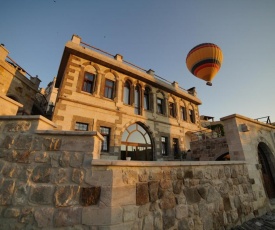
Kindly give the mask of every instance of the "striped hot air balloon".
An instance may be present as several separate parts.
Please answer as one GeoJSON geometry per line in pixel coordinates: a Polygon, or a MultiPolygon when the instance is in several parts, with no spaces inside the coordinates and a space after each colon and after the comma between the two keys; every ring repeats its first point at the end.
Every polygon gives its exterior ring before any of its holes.
{"type": "Polygon", "coordinates": [[[187,67],[192,74],[197,77],[203,80],[207,81],[207,85],[212,85],[212,83],[211,82],[219,70],[221,66],[223,59],[223,55],[221,49],[216,45],[212,43],[203,43],[196,46],[190,50],[186,58],[186,63],[187,67]]]}

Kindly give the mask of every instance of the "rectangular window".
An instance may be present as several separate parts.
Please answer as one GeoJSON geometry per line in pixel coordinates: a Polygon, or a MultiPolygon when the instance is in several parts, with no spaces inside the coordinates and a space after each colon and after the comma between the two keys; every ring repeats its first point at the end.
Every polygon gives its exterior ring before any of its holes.
{"type": "Polygon", "coordinates": [[[167,156],[168,154],[168,138],[166,137],[161,137],[162,150],[160,151],[162,151],[162,155],[167,156]]]}
{"type": "Polygon", "coordinates": [[[190,120],[192,123],[195,123],[195,119],[194,112],[193,110],[189,110],[189,114],[190,120]]]}
{"type": "Polygon", "coordinates": [[[76,122],[75,125],[75,130],[78,131],[88,131],[88,125],[89,124],[85,123],[76,122]]]}
{"type": "Polygon", "coordinates": [[[159,98],[157,98],[157,112],[161,114],[164,114],[163,105],[164,101],[163,103],[163,99],[159,98]]]}
{"type": "Polygon", "coordinates": [[[104,96],[105,97],[111,99],[113,99],[114,89],[114,81],[113,81],[106,79],[105,83],[104,96]]]}
{"type": "Polygon", "coordinates": [[[124,98],[123,100],[124,104],[130,105],[131,103],[131,95],[132,89],[131,91],[132,86],[130,82],[131,81],[126,81],[124,85],[124,92],[123,96],[124,98]]]}
{"type": "Polygon", "coordinates": [[[169,104],[169,115],[172,117],[176,117],[175,114],[176,114],[175,111],[175,104],[171,102],[169,104]]]}
{"type": "Polygon", "coordinates": [[[106,152],[110,151],[109,150],[110,134],[110,128],[106,127],[100,127],[100,132],[104,139],[102,142],[102,146],[101,151],[106,152]]]}
{"type": "Polygon", "coordinates": [[[186,117],[186,111],[185,107],[182,106],[181,109],[181,116],[182,120],[186,121],[187,120],[186,117]]]}
{"type": "Polygon", "coordinates": [[[147,88],[145,88],[144,95],[144,109],[146,110],[150,110],[150,90],[147,88]]]}
{"type": "Polygon", "coordinates": [[[87,72],[85,72],[83,85],[82,90],[83,91],[90,93],[93,93],[94,89],[95,75],[87,72]]]}

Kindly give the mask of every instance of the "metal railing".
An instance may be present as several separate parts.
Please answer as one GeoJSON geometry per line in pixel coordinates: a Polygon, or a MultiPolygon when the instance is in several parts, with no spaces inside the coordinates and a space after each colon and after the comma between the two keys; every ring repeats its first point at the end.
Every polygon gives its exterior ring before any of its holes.
{"type": "MultiPolygon", "coordinates": [[[[81,41],[80,43],[83,45],[92,49],[108,56],[115,58],[115,55],[109,53],[96,47],[90,45],[86,43],[81,41]]],[[[123,63],[127,64],[128,65],[144,72],[147,73],[147,69],[146,71],[145,69],[138,66],[128,61],[124,60],[123,59],[123,63]]],[[[154,78],[155,77],[160,80],[166,83],[171,84],[173,83],[168,80],[158,75],[154,74],[154,78]]],[[[179,86],[180,89],[190,94],[193,94],[193,92],[187,90],[179,86]]]]}
{"type": "Polygon", "coordinates": [[[24,70],[26,69],[24,69],[10,57],[8,55],[7,58],[8,59],[12,62],[11,63],[8,61],[11,65],[12,63],[14,67],[19,68],[19,70],[21,70],[26,73],[29,77],[34,78],[26,71],[24,70]]]}
{"type": "Polygon", "coordinates": [[[264,117],[253,119],[260,122],[264,122],[260,120],[266,119],[265,120],[266,125],[267,124],[271,124],[270,116],[266,116],[264,117]]]}

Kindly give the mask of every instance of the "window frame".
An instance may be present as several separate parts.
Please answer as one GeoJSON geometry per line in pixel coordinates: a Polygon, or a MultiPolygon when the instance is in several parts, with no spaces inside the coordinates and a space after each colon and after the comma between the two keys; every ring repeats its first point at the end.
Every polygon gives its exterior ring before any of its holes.
{"type": "Polygon", "coordinates": [[[168,137],[165,136],[161,136],[161,152],[162,156],[168,156],[168,137]]]}
{"type": "Polygon", "coordinates": [[[183,121],[187,121],[186,107],[182,105],[181,106],[180,108],[181,112],[181,118],[183,121]]]}
{"type": "Polygon", "coordinates": [[[150,99],[151,89],[149,87],[145,87],[145,89],[143,95],[143,104],[144,102],[143,106],[144,110],[150,111],[151,110],[150,99]]]}
{"type": "Polygon", "coordinates": [[[157,113],[164,115],[165,115],[164,112],[164,99],[162,98],[157,97],[157,113]],[[159,103],[160,100],[161,103],[159,103]]]}
{"type": "Polygon", "coordinates": [[[195,124],[196,123],[195,114],[195,113],[193,109],[189,109],[189,116],[190,122],[195,124]]]}
{"type": "Polygon", "coordinates": [[[169,116],[175,118],[176,118],[176,114],[175,103],[173,102],[169,102],[169,116]]]}
{"type": "Polygon", "coordinates": [[[115,81],[109,79],[105,79],[104,90],[104,97],[110,99],[114,99],[115,85],[115,81]],[[107,85],[108,81],[109,82],[113,84],[112,86],[107,85]]]}
{"type": "Polygon", "coordinates": [[[74,130],[77,131],[88,131],[89,129],[89,124],[88,123],[80,122],[75,122],[75,125],[74,130]],[[80,128],[81,126],[84,127],[86,126],[86,129],[77,128],[78,124],[80,128]]]}
{"type": "Polygon", "coordinates": [[[110,142],[111,128],[104,126],[100,126],[100,133],[103,137],[104,139],[101,144],[101,152],[109,152],[110,148],[110,142]],[[108,133],[106,133],[101,130],[105,129],[108,130],[108,133]],[[106,150],[104,147],[105,145],[107,148],[106,150]]]}
{"type": "Polygon", "coordinates": [[[124,84],[123,93],[123,103],[126,105],[131,105],[131,85],[132,85],[130,81],[127,80],[124,84]],[[128,91],[127,99],[126,97],[125,99],[126,95],[125,94],[127,93],[126,88],[128,91]],[[127,100],[127,101],[125,100],[126,98],[127,100]]]}
{"type": "Polygon", "coordinates": [[[94,93],[95,89],[96,74],[90,73],[92,72],[85,71],[84,73],[84,77],[82,86],[81,90],[84,92],[86,92],[92,94],[94,93]],[[86,79],[86,75],[90,75],[93,76],[93,80],[92,81],[87,78],[86,79]],[[90,90],[87,89],[87,84],[89,84],[90,82],[91,86],[90,90]]]}

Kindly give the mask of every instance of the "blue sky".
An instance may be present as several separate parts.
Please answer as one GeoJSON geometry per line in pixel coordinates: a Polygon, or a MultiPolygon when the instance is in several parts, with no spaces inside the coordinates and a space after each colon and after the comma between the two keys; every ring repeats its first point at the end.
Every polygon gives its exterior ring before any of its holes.
{"type": "Polygon", "coordinates": [[[33,76],[38,75],[42,81],[41,86],[45,87],[57,73],[65,43],[75,34],[79,35],[83,41],[110,53],[123,55],[124,59],[146,69],[154,69],[156,74],[172,82],[176,81],[185,89],[196,87],[198,95],[203,103],[200,107],[200,115],[214,116],[215,120],[228,115],[236,113],[252,118],[270,116],[272,122],[275,122],[275,91],[275,0],[269,0],[206,0],[140,0],[136,1],[126,0],[2,0],[0,11],[0,40],[10,52],[9,56],[33,76]],[[216,43],[222,49],[224,56],[224,62],[211,87],[205,85],[205,82],[193,76],[188,70],[185,63],[186,54],[196,45],[205,42],[216,43]]]}

